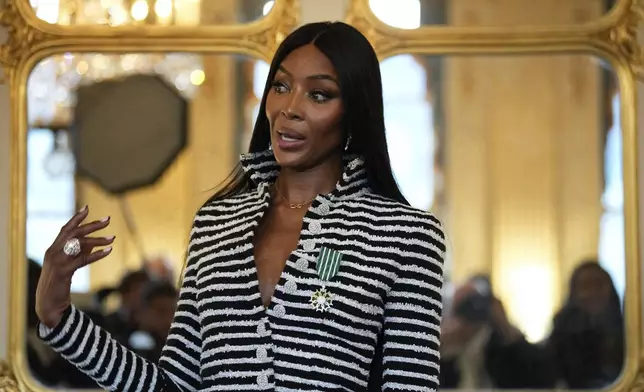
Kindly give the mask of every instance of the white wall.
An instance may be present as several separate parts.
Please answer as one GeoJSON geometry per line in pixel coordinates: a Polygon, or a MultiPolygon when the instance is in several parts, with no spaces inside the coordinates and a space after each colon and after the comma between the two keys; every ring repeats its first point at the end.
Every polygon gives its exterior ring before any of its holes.
{"type": "Polygon", "coordinates": [[[312,23],[312,22],[329,20],[332,21],[342,21],[344,18],[345,12],[349,4],[349,0],[303,0],[301,3],[301,24],[312,23]]]}

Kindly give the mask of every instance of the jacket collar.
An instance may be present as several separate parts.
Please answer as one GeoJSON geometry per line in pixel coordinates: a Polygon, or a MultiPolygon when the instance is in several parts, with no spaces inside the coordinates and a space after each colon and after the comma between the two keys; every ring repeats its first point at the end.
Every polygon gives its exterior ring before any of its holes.
{"type": "MultiPolygon", "coordinates": [[[[335,200],[356,197],[371,191],[368,185],[368,180],[367,173],[363,159],[356,155],[347,155],[343,157],[344,165],[344,170],[341,178],[336,185],[336,189],[327,196],[335,200]]],[[[276,180],[280,172],[280,167],[276,160],[272,149],[254,153],[250,153],[241,155],[241,165],[244,171],[249,174],[252,181],[257,185],[258,189],[261,193],[265,192],[276,180]]]]}

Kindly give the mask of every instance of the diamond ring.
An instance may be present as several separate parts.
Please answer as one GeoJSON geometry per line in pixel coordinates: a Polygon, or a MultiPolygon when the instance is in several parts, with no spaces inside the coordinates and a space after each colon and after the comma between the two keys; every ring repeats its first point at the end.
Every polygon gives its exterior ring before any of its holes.
{"type": "Polygon", "coordinates": [[[80,241],[76,238],[71,238],[65,242],[63,249],[63,253],[68,256],[73,257],[75,257],[79,255],[81,251],[81,246],[80,241]]]}

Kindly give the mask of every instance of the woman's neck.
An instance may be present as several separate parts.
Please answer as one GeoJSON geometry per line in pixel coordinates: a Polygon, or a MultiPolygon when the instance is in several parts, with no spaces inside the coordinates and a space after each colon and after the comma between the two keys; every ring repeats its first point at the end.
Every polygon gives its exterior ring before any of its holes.
{"type": "Polygon", "coordinates": [[[342,160],[337,163],[329,164],[322,164],[308,170],[300,171],[286,168],[282,168],[281,172],[275,185],[280,195],[290,203],[307,203],[313,200],[319,194],[327,194],[334,190],[342,174],[342,160]]]}

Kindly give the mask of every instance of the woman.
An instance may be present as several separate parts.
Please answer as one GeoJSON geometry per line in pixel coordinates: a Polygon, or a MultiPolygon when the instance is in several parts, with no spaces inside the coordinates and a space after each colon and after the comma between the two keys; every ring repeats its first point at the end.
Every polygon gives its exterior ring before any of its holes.
{"type": "Polygon", "coordinates": [[[553,330],[547,343],[552,357],[552,363],[555,370],[557,381],[564,383],[567,389],[603,389],[615,382],[622,372],[625,356],[624,323],[619,297],[611,278],[595,259],[581,263],[574,271],[569,282],[569,298],[554,320],[553,330]]]}
{"type": "Polygon", "coordinates": [[[451,294],[446,293],[441,332],[441,389],[551,389],[553,385],[550,374],[549,364],[544,351],[538,345],[529,343],[521,332],[509,320],[502,302],[495,295],[489,276],[485,275],[475,275],[451,294]]]}
{"type": "Polygon", "coordinates": [[[241,168],[196,214],[190,240],[186,269],[174,322],[158,365],[145,361],[120,346],[69,303],[69,281],[74,270],[108,256],[111,249],[92,251],[95,246],[111,245],[113,238],[91,238],[86,236],[109,225],[109,219],[82,225],[87,208],[71,219],[47,253],[38,295],[42,338],[111,391],[245,391],[249,390],[304,391],[359,391],[374,387],[386,391],[431,391],[438,387],[442,270],[445,247],[443,230],[435,216],[409,207],[392,176],[385,138],[381,79],[377,57],[366,38],[349,25],[337,23],[309,23],[286,37],[273,59],[250,145],[250,153],[242,157],[241,168]]]}

